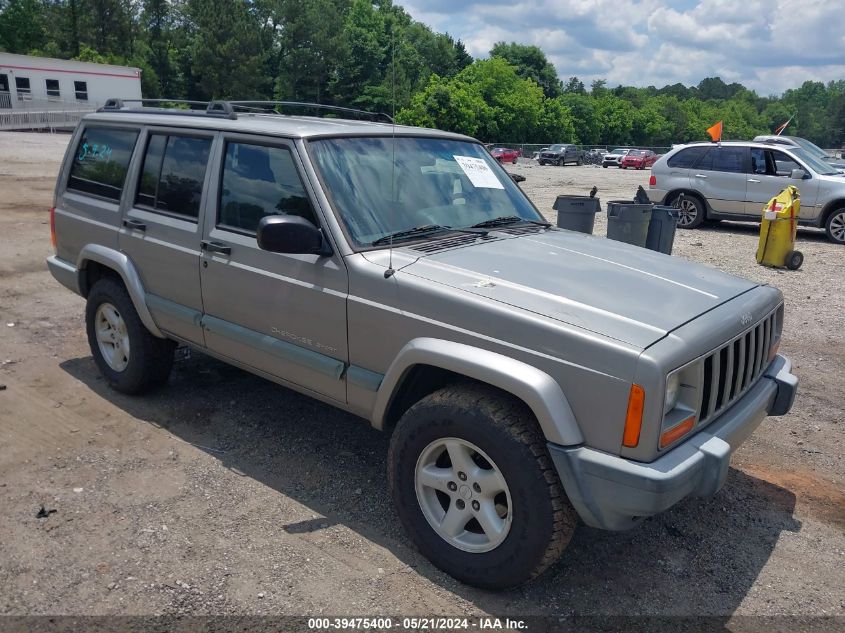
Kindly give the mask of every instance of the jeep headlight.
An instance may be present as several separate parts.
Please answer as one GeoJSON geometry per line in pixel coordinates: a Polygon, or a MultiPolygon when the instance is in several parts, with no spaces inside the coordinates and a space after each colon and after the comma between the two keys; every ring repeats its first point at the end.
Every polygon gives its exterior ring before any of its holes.
{"type": "Polygon", "coordinates": [[[675,371],[667,376],[665,397],[664,404],[664,416],[676,406],[678,399],[680,384],[680,371],[675,371]]]}

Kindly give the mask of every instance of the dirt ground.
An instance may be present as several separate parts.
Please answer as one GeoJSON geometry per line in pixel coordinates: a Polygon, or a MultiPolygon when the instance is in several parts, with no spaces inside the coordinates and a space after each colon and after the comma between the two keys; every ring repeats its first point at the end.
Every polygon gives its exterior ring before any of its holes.
{"type": "MultiPolygon", "coordinates": [[[[845,249],[828,243],[819,231],[800,231],[805,263],[797,273],[764,269],[754,263],[757,227],[732,223],[678,234],[674,254],[780,287],[788,304],[782,351],[792,358],[801,384],[792,414],[766,420],[735,457],[726,487],[712,499],[692,499],[626,533],[608,533],[580,526],[562,560],[540,579],[514,591],[491,593],[464,586],[441,573],[416,553],[399,526],[386,491],[385,462],[387,439],[358,419],[196,353],[177,362],[169,386],[147,398],[127,397],[107,388],[95,369],[86,341],[83,318],[84,301],[58,285],[43,262],[51,252],[48,216],[55,176],[69,136],[0,133],[0,384],[0,544],[0,614],[89,614],[528,615],[650,614],[731,616],[796,614],[845,616],[845,386],[845,249]],[[56,512],[36,519],[40,507],[56,512]]],[[[522,186],[539,208],[553,219],[552,202],[557,194],[585,193],[595,184],[603,201],[631,197],[649,173],[590,167],[542,167],[525,163],[512,168],[528,177],[522,186]]],[[[595,233],[603,236],[606,222],[599,216],[595,233]]]]}

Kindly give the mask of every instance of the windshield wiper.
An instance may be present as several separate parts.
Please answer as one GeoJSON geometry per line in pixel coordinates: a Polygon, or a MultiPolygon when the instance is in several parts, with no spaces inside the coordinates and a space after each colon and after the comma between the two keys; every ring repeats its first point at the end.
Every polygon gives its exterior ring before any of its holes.
{"type": "Polygon", "coordinates": [[[435,224],[429,224],[395,232],[381,237],[373,241],[370,245],[375,246],[388,244],[392,241],[399,241],[406,239],[444,232],[462,232],[482,235],[486,235],[487,232],[482,230],[472,230],[472,228],[455,228],[450,226],[435,224]]]}
{"type": "Polygon", "coordinates": [[[512,224],[519,223],[526,223],[541,226],[547,228],[551,227],[551,224],[547,222],[537,221],[523,218],[519,216],[512,215],[495,218],[474,224],[470,228],[490,228],[512,224]]]}

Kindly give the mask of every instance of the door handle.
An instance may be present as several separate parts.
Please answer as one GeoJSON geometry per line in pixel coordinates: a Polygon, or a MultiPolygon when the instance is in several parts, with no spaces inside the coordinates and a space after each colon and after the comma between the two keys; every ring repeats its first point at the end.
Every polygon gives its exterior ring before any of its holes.
{"type": "Polygon", "coordinates": [[[747,181],[747,182],[752,183],[758,183],[761,181],[757,179],[749,178],[747,181]]]}
{"type": "Polygon", "coordinates": [[[145,231],[146,229],[146,224],[137,220],[127,218],[123,220],[123,226],[132,230],[145,231]]]}
{"type": "Polygon", "coordinates": [[[707,175],[701,174],[695,174],[694,177],[699,178],[707,179],[707,175]]]}
{"type": "Polygon", "coordinates": [[[201,245],[202,250],[209,252],[222,254],[227,255],[231,255],[231,247],[221,242],[202,240],[201,245]]]}

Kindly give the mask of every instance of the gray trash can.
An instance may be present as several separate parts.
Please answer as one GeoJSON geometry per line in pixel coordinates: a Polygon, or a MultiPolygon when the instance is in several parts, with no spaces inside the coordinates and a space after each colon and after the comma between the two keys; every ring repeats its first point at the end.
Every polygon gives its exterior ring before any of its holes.
{"type": "Polygon", "coordinates": [[[593,234],[595,216],[601,209],[600,198],[574,195],[559,195],[552,207],[557,211],[557,227],[588,234],[593,234]]]}
{"type": "Polygon", "coordinates": [[[639,204],[628,201],[610,201],[607,206],[608,225],[607,230],[607,238],[642,247],[645,247],[653,204],[639,204]]]}
{"type": "Polygon", "coordinates": [[[654,205],[649,223],[646,244],[646,248],[666,254],[671,255],[679,214],[679,210],[670,206],[654,205]]]}

